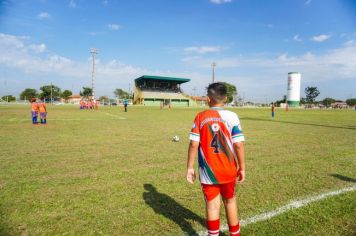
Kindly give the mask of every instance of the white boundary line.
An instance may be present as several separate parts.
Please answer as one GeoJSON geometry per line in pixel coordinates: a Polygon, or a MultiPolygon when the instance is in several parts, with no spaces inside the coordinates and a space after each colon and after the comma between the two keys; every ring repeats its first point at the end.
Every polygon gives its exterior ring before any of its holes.
{"type": "MultiPolygon", "coordinates": [[[[289,211],[295,209],[303,207],[311,203],[319,201],[327,198],[333,196],[339,195],[348,192],[355,191],[356,189],[356,184],[349,187],[334,191],[325,193],[319,195],[313,196],[300,200],[293,201],[286,205],[269,212],[266,212],[249,218],[240,220],[240,226],[244,226],[273,218],[274,217],[289,211]]],[[[219,230],[223,232],[228,230],[228,226],[224,225],[219,230]]],[[[209,234],[205,231],[201,231],[197,234],[203,236],[205,236],[209,234]]]]}
{"type": "Polygon", "coordinates": [[[102,112],[105,114],[110,116],[115,117],[119,119],[123,119],[122,120],[127,118],[123,117],[109,113],[105,112],[102,112]]]}

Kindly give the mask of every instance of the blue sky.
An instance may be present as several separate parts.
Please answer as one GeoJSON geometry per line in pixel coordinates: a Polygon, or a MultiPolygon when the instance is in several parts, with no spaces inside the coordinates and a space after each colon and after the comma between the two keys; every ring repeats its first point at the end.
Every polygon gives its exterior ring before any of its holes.
{"type": "Polygon", "coordinates": [[[216,80],[234,84],[245,99],[258,102],[273,101],[286,94],[288,72],[297,71],[302,74],[302,97],[306,86],[317,86],[321,93],[318,99],[332,97],[343,100],[352,97],[356,97],[356,1],[352,0],[191,0],[89,0],[2,0],[0,7],[0,96],[10,94],[17,95],[27,87],[38,89],[42,85],[53,83],[63,89],[68,89],[76,93],[84,86],[91,86],[91,67],[90,48],[94,47],[99,49],[95,88],[97,96],[106,95],[112,97],[114,88],[132,89],[134,79],[144,74],[190,78],[191,82],[185,84],[183,88],[186,93],[204,95],[204,89],[211,81],[211,62],[216,62],[216,80]]]}

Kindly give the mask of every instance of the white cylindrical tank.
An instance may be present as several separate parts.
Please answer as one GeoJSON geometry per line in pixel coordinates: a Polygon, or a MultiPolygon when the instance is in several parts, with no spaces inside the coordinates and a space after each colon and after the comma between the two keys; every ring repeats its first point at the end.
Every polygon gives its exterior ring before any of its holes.
{"type": "Polygon", "coordinates": [[[300,90],[301,78],[301,74],[298,72],[292,72],[288,73],[288,81],[287,96],[287,100],[288,106],[292,107],[296,107],[299,106],[300,100],[300,90]]]}

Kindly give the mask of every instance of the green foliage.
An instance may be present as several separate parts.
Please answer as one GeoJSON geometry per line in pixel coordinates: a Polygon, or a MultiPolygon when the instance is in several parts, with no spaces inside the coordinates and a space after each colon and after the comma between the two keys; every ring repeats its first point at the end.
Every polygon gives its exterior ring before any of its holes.
{"type": "Polygon", "coordinates": [[[11,95],[6,95],[1,98],[1,99],[5,101],[11,102],[16,101],[16,97],[15,97],[11,95]]]}
{"type": "Polygon", "coordinates": [[[121,89],[116,89],[115,88],[114,93],[116,97],[121,99],[126,98],[130,98],[130,94],[127,92],[121,89]]]}
{"type": "Polygon", "coordinates": [[[332,106],[330,105],[336,101],[336,100],[332,98],[327,98],[329,97],[326,98],[321,101],[323,105],[328,106],[326,107],[332,106]]]}
{"type": "Polygon", "coordinates": [[[99,101],[107,103],[109,102],[109,98],[106,96],[101,96],[100,98],[99,96],[99,101]]]}
{"type": "Polygon", "coordinates": [[[227,103],[231,103],[234,99],[234,98],[237,94],[237,90],[235,85],[227,83],[228,82],[221,82],[226,86],[227,90],[227,103]]]}
{"type": "Polygon", "coordinates": [[[68,90],[64,90],[61,94],[61,97],[67,101],[70,96],[72,95],[72,91],[68,90]]]}
{"type": "Polygon", "coordinates": [[[306,104],[307,103],[306,98],[302,97],[301,96],[300,103],[301,104],[306,104]]]}
{"type": "Polygon", "coordinates": [[[61,94],[61,90],[58,86],[52,85],[47,85],[40,87],[41,92],[42,91],[39,96],[41,99],[50,100],[51,100],[52,97],[53,100],[57,100],[59,99],[61,94]]]}
{"type": "Polygon", "coordinates": [[[306,100],[307,103],[311,104],[315,102],[315,99],[320,93],[317,87],[311,87],[309,86],[305,88],[306,100]]]}
{"type": "Polygon", "coordinates": [[[287,101],[287,97],[285,94],[281,100],[277,100],[275,103],[275,105],[280,106],[281,103],[286,103],[287,101]]]}
{"type": "Polygon", "coordinates": [[[36,98],[38,95],[38,93],[36,89],[28,88],[25,89],[25,90],[21,92],[20,97],[21,100],[30,100],[32,98],[36,98]]]}
{"type": "Polygon", "coordinates": [[[90,96],[92,96],[92,92],[93,92],[92,88],[88,87],[83,87],[83,89],[84,90],[80,91],[80,95],[87,98],[90,96]]]}
{"type": "Polygon", "coordinates": [[[347,99],[346,102],[349,106],[355,106],[356,104],[356,98],[350,98],[352,99],[347,99]]]}

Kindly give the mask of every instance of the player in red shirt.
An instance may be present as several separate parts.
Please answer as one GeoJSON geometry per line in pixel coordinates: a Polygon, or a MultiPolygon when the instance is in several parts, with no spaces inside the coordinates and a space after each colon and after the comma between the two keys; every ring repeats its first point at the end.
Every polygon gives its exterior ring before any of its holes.
{"type": "Polygon", "coordinates": [[[218,236],[220,227],[220,214],[221,196],[225,207],[227,220],[229,227],[230,235],[236,236],[240,235],[240,228],[237,213],[237,208],[235,192],[236,183],[242,183],[245,178],[244,147],[244,138],[238,116],[233,112],[223,109],[226,99],[227,90],[223,83],[214,83],[209,85],[208,90],[208,102],[210,109],[199,113],[195,118],[193,126],[190,135],[190,143],[188,151],[187,172],[186,177],[188,182],[193,183],[196,176],[194,168],[195,157],[198,155],[199,169],[199,177],[206,203],[206,213],[208,233],[212,236],[218,236]]]}

